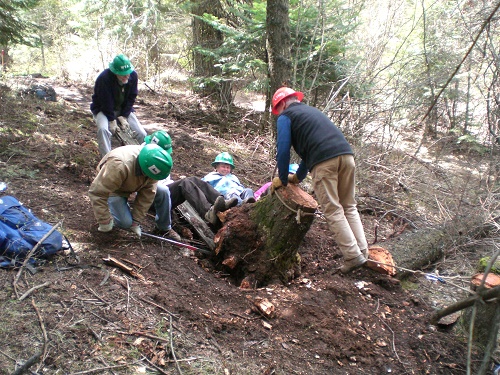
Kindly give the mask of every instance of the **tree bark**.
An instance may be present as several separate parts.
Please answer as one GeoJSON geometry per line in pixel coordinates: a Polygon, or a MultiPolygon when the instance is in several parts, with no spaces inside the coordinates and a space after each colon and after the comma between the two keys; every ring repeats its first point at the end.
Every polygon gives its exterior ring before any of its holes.
{"type": "MultiPolygon", "coordinates": [[[[291,43],[289,20],[289,0],[267,0],[267,10],[266,20],[267,42],[266,48],[268,57],[269,91],[266,97],[266,107],[269,108],[272,96],[277,89],[284,85],[288,85],[291,74],[292,68],[290,47],[291,43]]],[[[276,135],[273,126],[273,134],[276,135]]]]}
{"type": "Polygon", "coordinates": [[[215,251],[222,267],[234,277],[237,284],[244,288],[260,287],[269,283],[279,281],[285,283],[300,275],[300,257],[298,250],[305,235],[313,222],[317,204],[314,198],[295,185],[289,184],[288,186],[279,188],[274,194],[265,196],[254,204],[246,204],[227,211],[222,219],[224,223],[222,228],[218,231],[214,239],[216,247],[215,251]]]}
{"type": "MultiPolygon", "coordinates": [[[[214,58],[206,54],[196,50],[196,48],[215,50],[222,45],[224,38],[221,32],[199,18],[194,17],[192,26],[193,42],[193,72],[195,77],[206,78],[217,76],[221,76],[222,73],[220,68],[216,66],[217,62],[214,58]]],[[[218,83],[215,81],[205,82],[202,86],[195,87],[195,91],[204,96],[209,96],[215,93],[219,95],[219,101],[223,104],[231,104],[232,98],[230,81],[224,79],[218,83]]],[[[194,15],[201,17],[206,13],[213,15],[219,18],[223,18],[223,11],[219,0],[194,0],[192,10],[194,15]]]]}

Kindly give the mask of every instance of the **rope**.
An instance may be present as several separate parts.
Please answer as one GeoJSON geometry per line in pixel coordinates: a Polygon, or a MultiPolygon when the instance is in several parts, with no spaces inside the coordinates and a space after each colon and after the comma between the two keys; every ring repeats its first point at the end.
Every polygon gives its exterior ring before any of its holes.
{"type": "Polygon", "coordinates": [[[317,211],[316,211],[312,213],[309,212],[305,212],[301,209],[296,210],[286,204],[280,196],[279,194],[275,194],[283,205],[291,211],[295,213],[296,213],[296,220],[298,224],[301,224],[301,217],[310,216],[315,216],[317,211]]]}
{"type": "MultiPolygon", "coordinates": [[[[296,210],[286,204],[280,196],[281,195],[277,194],[276,195],[282,204],[291,211],[291,212],[296,213],[296,220],[298,224],[301,224],[301,217],[309,216],[313,216],[317,214],[318,213],[320,214],[318,210],[312,213],[306,212],[305,212],[301,209],[296,210]]],[[[274,179],[277,168],[277,164],[276,164],[271,178],[271,182],[274,179]]]]}

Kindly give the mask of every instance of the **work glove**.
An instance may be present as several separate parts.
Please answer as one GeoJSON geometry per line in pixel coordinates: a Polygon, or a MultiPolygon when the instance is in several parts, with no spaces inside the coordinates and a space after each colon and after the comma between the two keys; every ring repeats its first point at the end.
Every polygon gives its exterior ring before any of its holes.
{"type": "Polygon", "coordinates": [[[297,174],[289,174],[288,177],[288,181],[293,184],[299,184],[300,182],[297,176],[297,174]]]}
{"type": "Polygon", "coordinates": [[[118,119],[123,128],[127,127],[130,127],[126,117],[122,116],[118,116],[118,119]]]}
{"type": "Polygon", "coordinates": [[[133,222],[132,226],[128,229],[132,232],[137,235],[138,238],[141,238],[141,235],[142,233],[140,225],[136,222],[133,222]]]}
{"type": "Polygon", "coordinates": [[[116,120],[112,120],[114,121],[109,121],[108,126],[109,131],[113,134],[115,134],[117,129],[117,124],[116,120]]]}
{"type": "Polygon", "coordinates": [[[274,179],[273,177],[272,183],[270,188],[271,194],[275,192],[275,190],[282,186],[282,183],[279,177],[275,177],[274,179]]]}
{"type": "Polygon", "coordinates": [[[105,224],[99,223],[98,230],[98,231],[103,232],[109,232],[112,230],[114,223],[113,219],[111,218],[108,223],[103,223],[105,224]]]}

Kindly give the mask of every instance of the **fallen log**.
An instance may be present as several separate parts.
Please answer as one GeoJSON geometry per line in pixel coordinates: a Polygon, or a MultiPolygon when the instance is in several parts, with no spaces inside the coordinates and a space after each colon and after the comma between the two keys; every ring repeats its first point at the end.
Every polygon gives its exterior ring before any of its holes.
{"type": "Polygon", "coordinates": [[[253,204],[246,204],[227,211],[220,217],[224,224],[214,237],[215,252],[220,262],[220,266],[234,277],[237,284],[243,288],[253,288],[277,281],[285,283],[300,275],[300,256],[297,251],[305,235],[313,222],[318,205],[312,196],[305,192],[297,185],[290,184],[277,190],[274,194],[268,195],[253,204]]]}
{"type": "Polygon", "coordinates": [[[480,291],[476,294],[438,311],[434,313],[429,322],[434,325],[438,324],[440,319],[455,312],[465,309],[472,306],[477,301],[481,300],[486,303],[494,302],[496,303],[498,298],[500,298],[500,286],[498,286],[493,288],[485,290],[480,291]]]}

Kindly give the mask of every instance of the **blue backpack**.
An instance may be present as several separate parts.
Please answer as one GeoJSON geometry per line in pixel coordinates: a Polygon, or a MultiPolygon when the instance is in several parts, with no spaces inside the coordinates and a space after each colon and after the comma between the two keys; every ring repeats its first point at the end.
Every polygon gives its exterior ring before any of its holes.
{"type": "MultiPolygon", "coordinates": [[[[34,215],[15,198],[11,196],[0,196],[0,267],[10,267],[20,263],[33,248],[52,228],[52,226],[40,220],[34,215]]],[[[47,257],[62,249],[63,243],[63,237],[61,233],[57,231],[53,231],[49,237],[43,241],[32,256],[34,259],[47,257]]]]}

